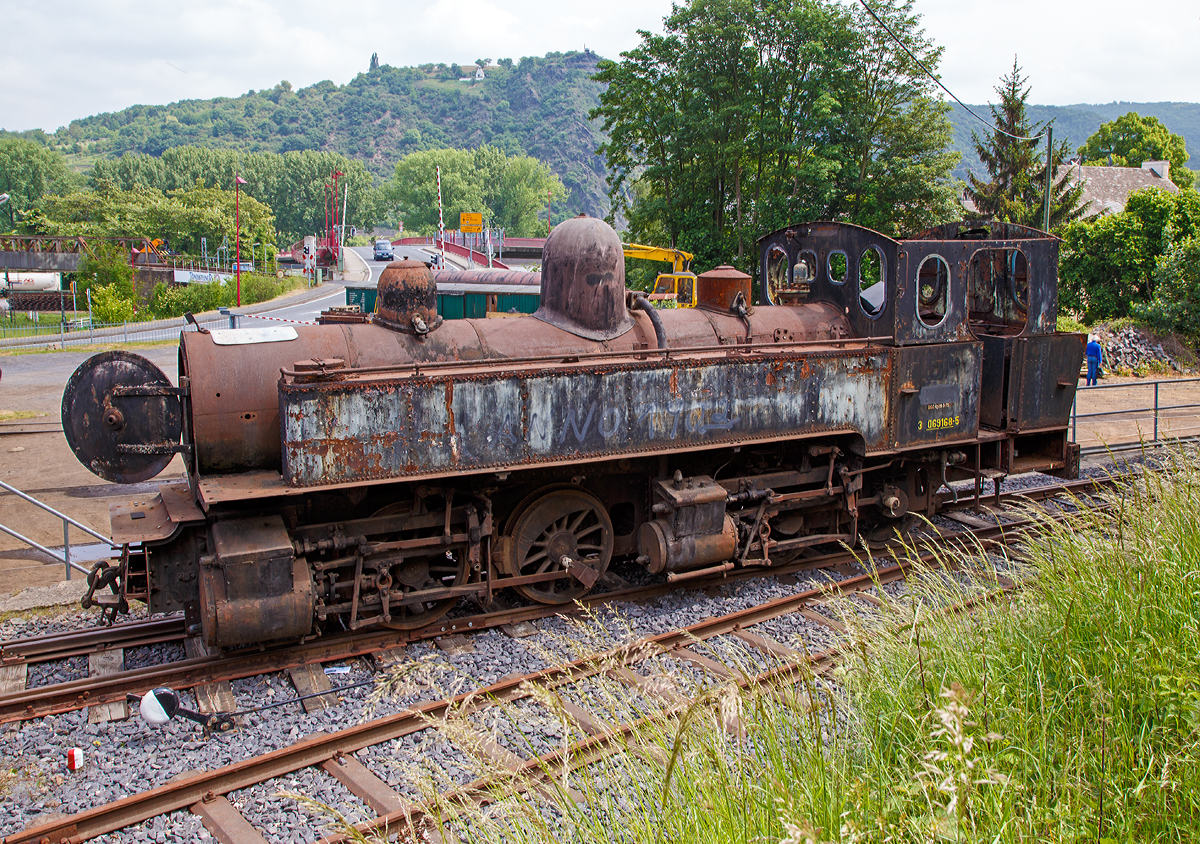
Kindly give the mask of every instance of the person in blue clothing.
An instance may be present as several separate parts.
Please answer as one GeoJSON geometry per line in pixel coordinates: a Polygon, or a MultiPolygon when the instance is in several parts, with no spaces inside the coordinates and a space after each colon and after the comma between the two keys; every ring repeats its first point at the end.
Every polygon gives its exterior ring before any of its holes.
{"type": "Polygon", "coordinates": [[[1090,335],[1086,348],[1087,368],[1087,386],[1089,386],[1097,384],[1103,354],[1101,346],[1096,335],[1090,335]]]}

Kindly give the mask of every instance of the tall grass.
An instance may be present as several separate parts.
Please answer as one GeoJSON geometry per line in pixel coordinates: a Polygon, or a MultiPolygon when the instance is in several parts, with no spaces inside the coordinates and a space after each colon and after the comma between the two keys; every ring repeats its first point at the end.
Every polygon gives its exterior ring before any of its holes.
{"type": "MultiPolygon", "coordinates": [[[[647,720],[608,758],[547,763],[534,779],[499,777],[485,809],[439,805],[436,816],[467,840],[494,842],[787,842],[1185,842],[1200,839],[1200,474],[1191,458],[1176,454],[1171,465],[1082,505],[1077,520],[1062,524],[1042,517],[1042,533],[1023,547],[1021,564],[995,560],[978,547],[952,556],[953,570],[923,568],[903,593],[868,615],[843,605],[848,635],[843,661],[830,678],[809,676],[795,685],[741,688],[737,681],[684,691],[688,703],[669,717],[647,720]],[[1009,577],[1019,588],[995,595],[1009,577]],[[975,598],[969,612],[947,609],[975,598]]],[[[623,714],[632,693],[613,683],[610,706],[623,714]]],[[[466,745],[461,723],[444,729],[457,744],[466,745]]],[[[539,703],[553,711],[554,697],[539,692],[539,703]]],[[[564,744],[584,737],[574,728],[565,731],[564,744]]]]}

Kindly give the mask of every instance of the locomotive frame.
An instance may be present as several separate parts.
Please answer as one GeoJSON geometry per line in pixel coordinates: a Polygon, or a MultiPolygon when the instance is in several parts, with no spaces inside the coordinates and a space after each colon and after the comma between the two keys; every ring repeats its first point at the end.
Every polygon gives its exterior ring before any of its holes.
{"type": "Polygon", "coordinates": [[[1082,335],[1057,333],[1057,238],[1005,223],[952,223],[901,241],[849,224],[819,222],[792,226],[759,239],[761,305],[751,305],[751,277],[724,267],[697,278],[698,308],[659,312],[625,289],[620,241],[603,222],[580,217],[557,228],[545,248],[541,310],[528,318],[440,321],[429,269],[410,261],[390,264],[379,286],[380,312],[363,324],[183,333],[177,387],[136,355],[105,353],[80,366],[63,397],[64,430],[81,461],[109,480],[146,480],[182,452],[188,469],[185,481],[160,484],[158,495],[113,507],[113,538],[124,550],[119,566],[97,568],[88,598],[113,616],[136,597],[156,612],[184,610],[192,632],[223,649],[318,635],[330,626],[417,629],[434,623],[465,598],[487,607],[502,588],[543,603],[567,603],[589,592],[615,557],[627,557],[673,581],[750,566],[771,567],[828,544],[889,536],[919,513],[932,514],[941,486],[956,480],[984,481],[1027,470],[1074,476],[1079,459],[1066,431],[1083,349],[1082,335]]]}

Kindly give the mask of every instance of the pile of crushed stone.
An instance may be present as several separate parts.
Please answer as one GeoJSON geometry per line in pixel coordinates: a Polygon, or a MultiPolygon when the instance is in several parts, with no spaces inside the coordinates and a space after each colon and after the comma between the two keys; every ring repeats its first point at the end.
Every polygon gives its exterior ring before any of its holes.
{"type": "Polygon", "coordinates": [[[1170,369],[1180,373],[1194,373],[1198,371],[1196,354],[1173,335],[1161,337],[1144,328],[1128,325],[1113,332],[1102,325],[1093,329],[1104,351],[1104,371],[1118,373],[1140,373],[1145,371],[1170,369]]]}

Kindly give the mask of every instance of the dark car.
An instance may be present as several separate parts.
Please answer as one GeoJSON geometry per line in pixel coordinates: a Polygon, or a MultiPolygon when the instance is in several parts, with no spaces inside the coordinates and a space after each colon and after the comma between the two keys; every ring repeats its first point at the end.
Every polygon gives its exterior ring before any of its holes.
{"type": "Polygon", "coordinates": [[[394,253],[392,243],[385,239],[375,240],[374,247],[374,260],[385,260],[390,261],[394,260],[394,253]]]}

